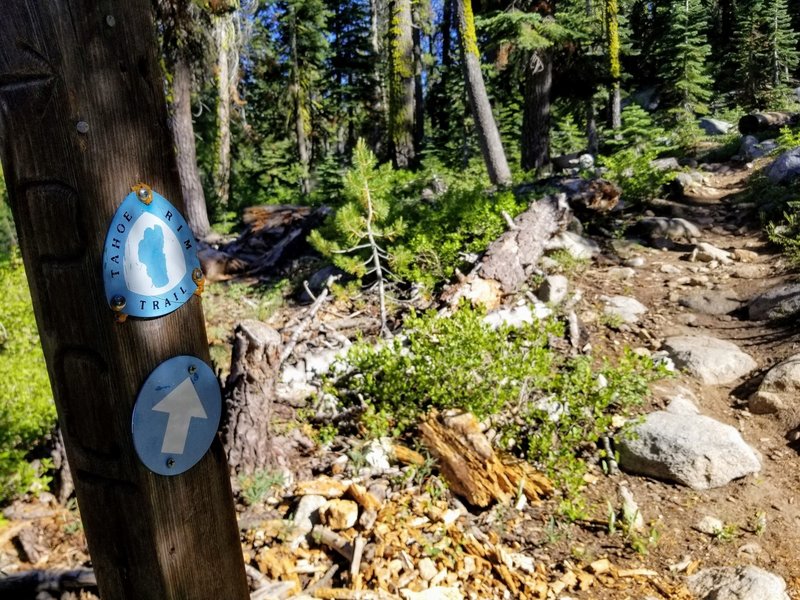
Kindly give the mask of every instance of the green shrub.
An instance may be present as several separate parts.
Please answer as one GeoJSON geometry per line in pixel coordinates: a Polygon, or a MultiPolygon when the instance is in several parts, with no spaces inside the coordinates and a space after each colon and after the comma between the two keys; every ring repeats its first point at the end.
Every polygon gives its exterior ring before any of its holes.
{"type": "Polygon", "coordinates": [[[651,162],[657,157],[657,153],[654,149],[638,150],[631,148],[626,148],[607,156],[601,156],[599,160],[600,165],[607,169],[605,176],[619,185],[622,190],[622,198],[628,205],[645,202],[652,199],[658,195],[663,185],[672,179],[674,175],[673,171],[660,170],[653,167],[651,162]]]}
{"type": "Polygon", "coordinates": [[[15,252],[0,260],[0,502],[7,501],[14,496],[36,488],[43,482],[41,474],[25,460],[28,454],[55,426],[55,409],[32,309],[30,295],[19,255],[15,252]]]}
{"type": "Polygon", "coordinates": [[[514,328],[504,326],[494,330],[485,324],[480,310],[463,306],[451,317],[441,317],[432,312],[421,316],[413,314],[406,321],[403,335],[383,345],[356,344],[349,353],[348,361],[352,368],[345,376],[329,382],[328,388],[344,405],[362,401],[366,406],[363,424],[372,435],[400,435],[411,431],[421,415],[432,409],[460,409],[472,412],[479,419],[491,419],[498,431],[500,442],[546,470],[572,492],[579,486],[586,465],[578,457],[579,450],[610,430],[612,414],[625,414],[645,398],[648,382],[662,373],[650,360],[627,352],[616,366],[605,363],[596,368],[588,357],[567,358],[549,348],[549,337],[562,335],[563,326],[554,319],[514,328]]]}

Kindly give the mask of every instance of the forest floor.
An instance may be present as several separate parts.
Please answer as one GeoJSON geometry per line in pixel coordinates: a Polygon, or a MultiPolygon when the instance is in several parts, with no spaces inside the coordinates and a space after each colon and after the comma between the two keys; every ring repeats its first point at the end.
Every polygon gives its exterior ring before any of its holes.
{"type": "MultiPolygon", "coordinates": [[[[705,173],[706,183],[702,194],[659,204],[651,210],[660,215],[685,218],[701,227],[701,240],[727,251],[745,250],[734,263],[713,266],[688,260],[695,243],[677,240],[648,245],[617,239],[598,240],[605,249],[599,258],[568,273],[571,288],[583,290],[579,312],[589,331],[594,357],[615,357],[625,346],[657,352],[665,338],[676,335],[708,335],[732,341],[757,361],[759,370],[732,385],[708,386],[683,374],[656,385],[644,413],[664,408],[668,389],[681,385],[694,391],[701,413],[734,426],[762,457],[762,471],[718,488],[702,491],[624,473],[606,475],[597,465],[590,468],[585,491],[590,517],[570,522],[558,516],[556,498],[519,507],[496,505],[486,510],[466,509],[447,489],[411,484],[385,495],[375,528],[381,530],[383,543],[389,544],[395,527],[395,542],[409,550],[383,572],[377,559],[364,567],[370,575],[357,578],[365,591],[406,577],[402,595],[324,595],[339,577],[309,589],[335,563],[347,571],[350,561],[323,547],[298,547],[285,525],[296,507],[289,494],[269,499],[262,513],[242,509],[244,554],[271,580],[290,581],[307,590],[307,597],[275,589],[275,598],[304,597],[433,599],[438,598],[564,598],[608,600],[655,598],[692,599],[685,586],[686,575],[708,567],[756,565],[785,578],[791,598],[800,600],[800,561],[796,560],[800,539],[800,458],[790,438],[800,423],[800,412],[757,416],[748,411],[747,400],[769,368],[800,351],[800,329],[796,324],[748,321],[745,301],[796,276],[778,250],[766,241],[754,206],[736,202],[755,169],[740,165],[722,165],[705,173]],[[632,492],[647,525],[634,537],[609,526],[609,501],[616,503],[621,483],[632,492]],[[634,296],[649,309],[638,325],[615,327],[599,318],[603,296],[634,296]],[[742,300],[742,309],[720,315],[697,314],[681,305],[679,300],[702,289],[742,300]],[[453,554],[439,536],[430,548],[413,551],[415,538],[435,536],[430,523],[440,520],[460,555],[453,554]],[[693,528],[706,515],[721,520],[725,528],[711,535],[693,528]],[[432,586],[461,588],[465,595],[423,595],[432,586]],[[423,574],[422,559],[434,565],[436,575],[423,574]],[[643,259],[632,269],[621,266],[635,256],[643,259]],[[457,524],[446,517],[452,509],[460,512],[457,524]],[[474,532],[481,550],[469,541],[474,532]],[[427,582],[415,585],[415,577],[427,582]]],[[[63,569],[88,565],[89,558],[75,505],[59,508],[46,499],[16,504],[6,511],[8,522],[0,527],[0,570],[63,569]],[[29,540],[21,545],[20,533],[29,540]]],[[[214,284],[209,291],[213,306],[206,306],[210,336],[219,346],[236,319],[268,312],[263,299],[253,300],[239,287],[234,295],[229,284],[214,284]]],[[[345,450],[311,455],[314,471],[337,477],[345,450]]],[[[286,320],[288,313],[282,309],[273,319],[286,320]]]]}

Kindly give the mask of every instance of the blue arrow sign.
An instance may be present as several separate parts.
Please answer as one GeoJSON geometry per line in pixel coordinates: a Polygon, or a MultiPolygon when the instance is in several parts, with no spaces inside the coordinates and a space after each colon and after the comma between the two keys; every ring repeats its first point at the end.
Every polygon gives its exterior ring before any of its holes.
{"type": "Polygon", "coordinates": [[[151,471],[163,475],[177,475],[189,469],[203,457],[212,443],[217,431],[221,415],[222,401],[218,381],[211,368],[203,361],[195,357],[183,355],[169,359],[157,367],[148,377],[139,393],[133,412],[132,429],[134,446],[140,459],[151,471]]]}
{"type": "Polygon", "coordinates": [[[110,307],[121,316],[148,317],[157,317],[171,313],[189,300],[198,288],[202,291],[203,274],[196,253],[196,241],[185,219],[172,204],[145,184],[137,184],[118,208],[109,227],[104,247],[103,270],[106,298],[110,307]]]}

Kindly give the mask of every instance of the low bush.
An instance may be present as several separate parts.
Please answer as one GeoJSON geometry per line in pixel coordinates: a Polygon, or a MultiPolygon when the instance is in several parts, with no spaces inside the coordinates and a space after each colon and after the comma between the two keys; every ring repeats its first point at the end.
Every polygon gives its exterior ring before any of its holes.
{"type": "Polygon", "coordinates": [[[37,469],[26,460],[29,454],[54,427],[56,415],[51,392],[22,263],[16,251],[5,257],[0,257],[0,503],[20,494],[36,489],[46,482],[42,469],[37,469]]]}
{"type": "Polygon", "coordinates": [[[648,359],[627,352],[615,366],[608,363],[597,365],[588,357],[568,358],[549,348],[550,337],[563,335],[563,326],[553,319],[516,328],[505,326],[494,329],[485,324],[482,311],[463,305],[452,317],[441,317],[432,312],[408,317],[402,335],[383,345],[356,344],[348,354],[349,373],[328,382],[328,392],[335,394],[343,405],[365,404],[362,425],[370,435],[402,435],[412,430],[422,414],[432,409],[461,409],[472,412],[479,420],[490,420],[498,432],[500,444],[543,468],[571,492],[580,486],[585,463],[578,459],[579,452],[611,429],[612,415],[625,415],[647,395],[647,382],[665,374],[648,359]]]}

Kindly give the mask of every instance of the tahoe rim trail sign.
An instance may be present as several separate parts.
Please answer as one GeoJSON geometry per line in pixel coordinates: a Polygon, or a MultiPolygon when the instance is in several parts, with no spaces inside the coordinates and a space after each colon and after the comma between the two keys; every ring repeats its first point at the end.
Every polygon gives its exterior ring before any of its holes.
{"type": "Polygon", "coordinates": [[[107,302],[121,322],[128,316],[139,317],[159,317],[177,310],[195,294],[202,294],[204,278],[196,252],[196,241],[189,226],[181,214],[169,201],[145,184],[140,183],[133,186],[116,212],[110,224],[105,242],[103,260],[103,275],[107,302]]]}

